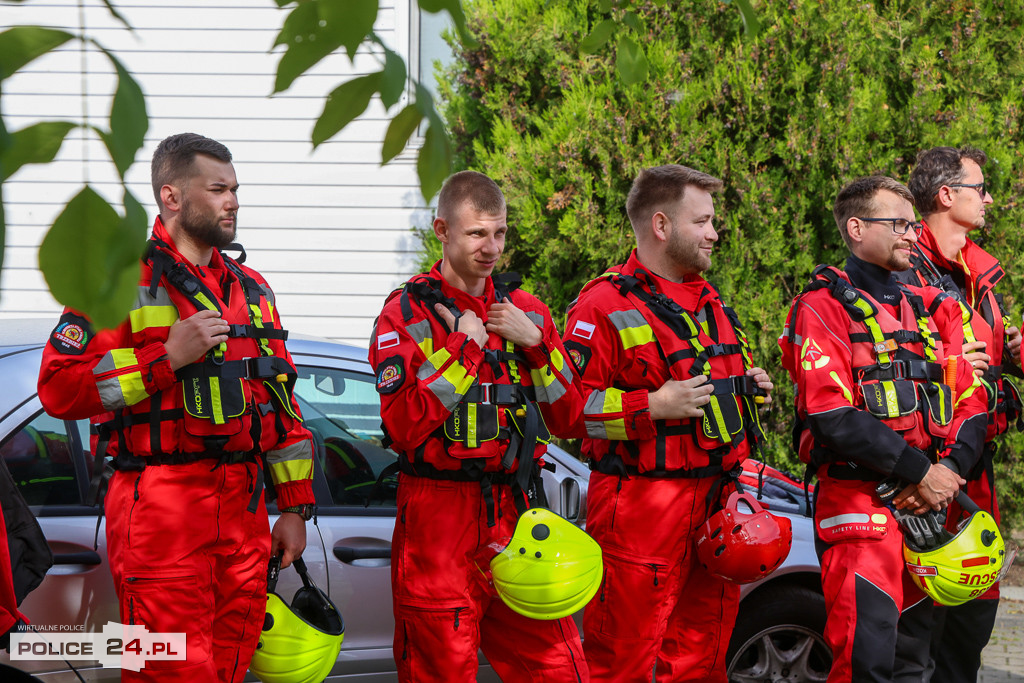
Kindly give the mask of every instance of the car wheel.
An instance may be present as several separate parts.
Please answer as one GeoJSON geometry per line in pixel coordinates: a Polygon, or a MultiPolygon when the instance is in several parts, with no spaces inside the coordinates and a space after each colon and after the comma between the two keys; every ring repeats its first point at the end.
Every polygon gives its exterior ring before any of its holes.
{"type": "Polygon", "coordinates": [[[831,653],[823,637],[826,614],[823,595],[802,585],[767,585],[741,603],[740,612],[727,655],[729,683],[816,683],[826,681],[831,667],[831,653]]]}

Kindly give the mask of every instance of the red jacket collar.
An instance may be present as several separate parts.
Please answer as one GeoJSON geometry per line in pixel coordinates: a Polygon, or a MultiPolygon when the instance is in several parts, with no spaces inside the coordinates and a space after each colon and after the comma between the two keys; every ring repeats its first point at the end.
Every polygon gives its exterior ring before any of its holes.
{"type": "Polygon", "coordinates": [[[483,310],[486,310],[494,299],[494,286],[492,278],[488,277],[485,281],[485,289],[483,295],[479,297],[474,296],[448,283],[443,276],[440,270],[441,261],[437,261],[426,276],[441,283],[441,291],[445,296],[465,305],[460,305],[460,308],[466,308],[466,302],[475,302],[478,308],[482,305],[483,310]]]}
{"type": "Polygon", "coordinates": [[[673,282],[656,274],[641,263],[634,248],[621,270],[623,274],[632,275],[649,282],[653,281],[659,292],[664,294],[689,311],[698,311],[706,305],[710,299],[717,298],[718,293],[708,282],[698,275],[688,276],[680,283],[673,282]]]}
{"type": "MultiPolygon", "coordinates": [[[[190,268],[194,268],[197,264],[189,263],[187,259],[181,254],[159,216],[155,219],[152,235],[155,238],[164,242],[170,247],[169,251],[177,261],[187,264],[190,268]]],[[[224,269],[224,261],[219,249],[213,249],[211,260],[207,267],[218,271],[224,269]]]]}
{"type": "Polygon", "coordinates": [[[926,228],[919,234],[918,245],[926,257],[937,267],[944,270],[960,272],[969,275],[969,279],[976,283],[979,290],[993,287],[1003,277],[1004,273],[997,259],[991,255],[967,237],[965,246],[960,250],[961,263],[959,259],[951,261],[944,256],[938,246],[934,234],[928,227],[926,222],[922,221],[926,228]]]}

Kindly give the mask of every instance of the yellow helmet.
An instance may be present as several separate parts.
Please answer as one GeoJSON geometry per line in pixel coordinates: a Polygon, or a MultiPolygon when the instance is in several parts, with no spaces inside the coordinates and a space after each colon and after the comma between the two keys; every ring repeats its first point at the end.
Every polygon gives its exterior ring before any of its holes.
{"type": "Polygon", "coordinates": [[[972,511],[971,515],[961,526],[955,536],[933,548],[920,548],[905,536],[904,541],[904,556],[907,568],[920,588],[937,602],[944,605],[953,606],[965,603],[984,593],[1000,579],[1006,556],[1004,541],[994,520],[987,512],[981,510],[963,494],[956,498],[963,508],[972,511]]]}
{"type": "Polygon", "coordinates": [[[490,563],[494,585],[502,601],[514,611],[529,618],[551,620],[568,616],[584,606],[596,593],[603,577],[603,564],[600,546],[581,529],[550,510],[542,508],[528,509],[519,519],[511,541],[490,563]]]}
{"type": "Polygon", "coordinates": [[[264,625],[257,647],[250,664],[250,671],[264,683],[321,683],[330,672],[338,656],[344,637],[344,623],[340,612],[331,601],[311,580],[301,557],[292,562],[302,579],[304,585],[296,593],[290,606],[275,592],[280,557],[271,560],[268,582],[268,601],[264,625]]]}

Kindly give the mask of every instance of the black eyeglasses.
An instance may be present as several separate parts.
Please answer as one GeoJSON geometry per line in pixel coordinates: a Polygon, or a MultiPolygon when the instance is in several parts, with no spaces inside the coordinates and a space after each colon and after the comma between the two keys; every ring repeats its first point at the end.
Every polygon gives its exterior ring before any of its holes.
{"type": "Polygon", "coordinates": [[[986,182],[980,182],[982,183],[970,184],[964,184],[960,183],[947,185],[948,187],[955,188],[973,188],[977,190],[982,199],[984,199],[987,193],[986,182]]]}
{"type": "Polygon", "coordinates": [[[914,222],[901,218],[877,218],[855,217],[859,220],[868,222],[891,223],[893,234],[900,235],[906,234],[909,229],[913,229],[915,234],[919,234],[923,229],[923,225],[918,222],[914,222]]]}

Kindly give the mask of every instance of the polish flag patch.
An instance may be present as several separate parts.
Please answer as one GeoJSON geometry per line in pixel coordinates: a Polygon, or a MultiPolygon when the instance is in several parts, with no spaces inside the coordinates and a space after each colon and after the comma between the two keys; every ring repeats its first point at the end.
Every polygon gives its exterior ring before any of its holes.
{"type": "Polygon", "coordinates": [[[582,321],[577,321],[573,330],[572,334],[588,340],[592,338],[595,328],[594,324],[582,321]]]}
{"type": "Polygon", "coordinates": [[[398,346],[399,342],[399,336],[397,331],[393,331],[377,336],[377,346],[378,350],[382,350],[398,346]]]}

